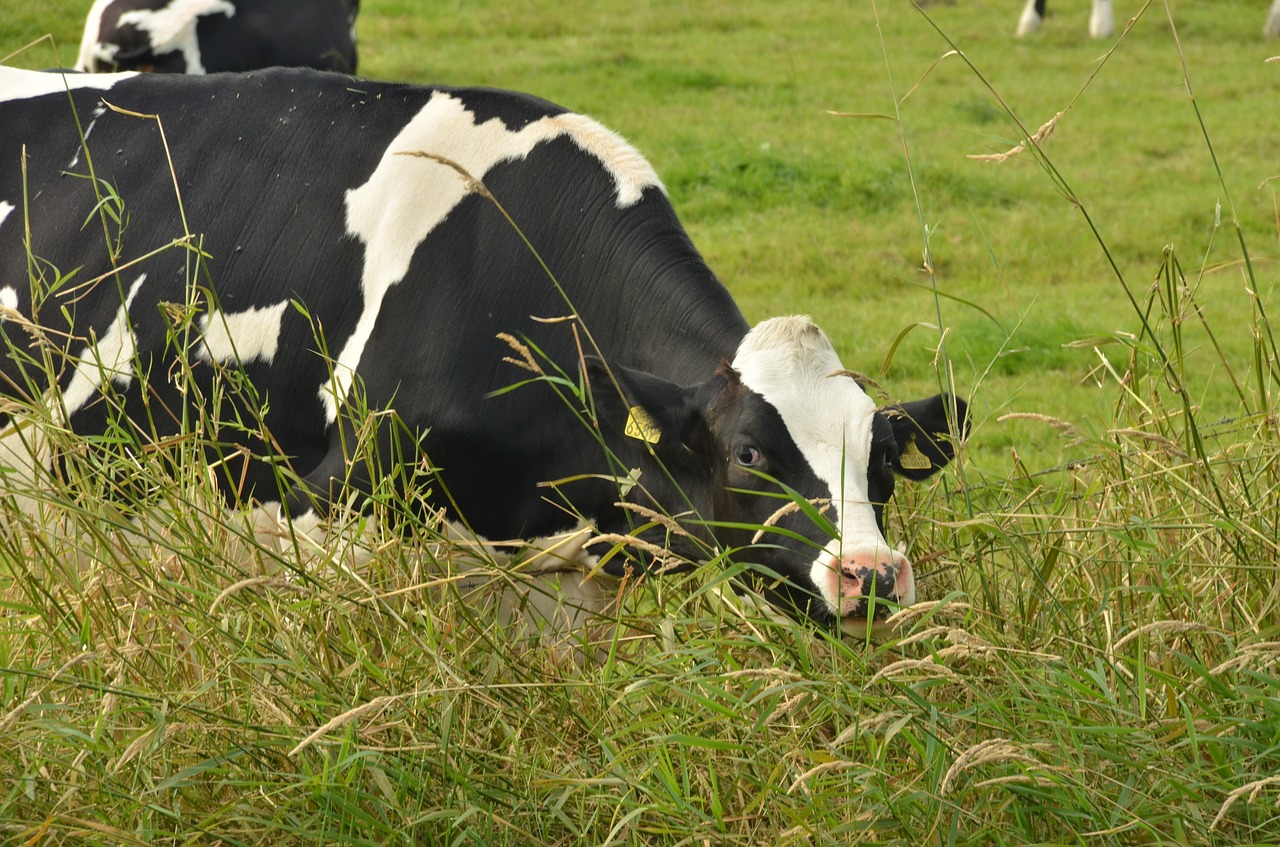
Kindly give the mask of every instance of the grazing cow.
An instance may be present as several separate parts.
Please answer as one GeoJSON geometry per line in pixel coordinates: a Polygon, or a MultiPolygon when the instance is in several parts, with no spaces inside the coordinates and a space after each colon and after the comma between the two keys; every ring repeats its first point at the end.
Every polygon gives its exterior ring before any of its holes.
{"type": "MultiPolygon", "coordinates": [[[[1110,0],[1093,0],[1089,26],[1090,36],[1097,39],[1109,37],[1114,31],[1114,18],[1110,0]]],[[[1021,37],[1039,30],[1044,22],[1046,0],[1028,0],[1017,25],[1016,36],[1021,37]]],[[[1270,38],[1280,37],[1280,0],[1273,0],[1263,28],[1264,36],[1270,38]]]]}
{"type": "Polygon", "coordinates": [[[87,17],[76,68],[86,72],[128,71],[132,70],[195,74],[251,70],[275,66],[294,66],[355,73],[357,56],[354,26],[360,0],[95,0],[87,17]]]}
{"type": "MultiPolygon", "coordinates": [[[[685,234],[651,165],[620,137],[589,118],[523,94],[483,89],[425,88],[294,69],[211,76],[67,75],[0,69],[0,299],[9,354],[0,356],[0,379],[12,394],[34,381],[34,395],[81,433],[103,431],[118,408],[153,438],[176,432],[198,397],[220,399],[222,420],[254,420],[240,387],[246,376],[264,405],[265,437],[229,424],[205,433],[233,498],[281,499],[295,520],[345,494],[369,490],[381,477],[349,456],[360,408],[393,409],[400,424],[379,429],[379,456],[400,456],[407,473],[431,465],[430,500],[490,539],[545,536],[588,518],[603,533],[627,533],[703,562],[714,543],[774,575],[766,596],[792,612],[855,629],[916,598],[912,564],[883,539],[883,510],[898,476],[923,480],[948,463],[966,418],[964,401],[943,395],[880,410],[843,367],[826,335],[807,317],[782,317],[751,327],[685,234]],[[106,184],[121,231],[108,219],[109,242],[124,249],[112,265],[95,214],[106,184]],[[190,226],[208,260],[207,273],[192,273],[189,249],[161,249],[190,226]],[[33,364],[53,352],[66,358],[54,392],[33,364]],[[532,378],[502,335],[521,341],[549,378],[532,378]],[[28,271],[53,279],[53,267],[74,277],[45,295],[28,271]],[[80,117],[96,180],[90,179],[66,88],[80,117]],[[679,524],[650,521],[631,506],[674,514],[679,524]],[[196,386],[176,378],[184,351],[196,386]],[[61,343],[35,343],[30,322],[61,343]],[[281,492],[283,464],[296,482],[281,492]],[[787,488],[816,505],[785,499],[787,488]],[[581,379],[585,401],[567,389],[581,379]]],[[[625,564],[615,555],[605,568],[654,567],[651,560],[625,564]]]]}

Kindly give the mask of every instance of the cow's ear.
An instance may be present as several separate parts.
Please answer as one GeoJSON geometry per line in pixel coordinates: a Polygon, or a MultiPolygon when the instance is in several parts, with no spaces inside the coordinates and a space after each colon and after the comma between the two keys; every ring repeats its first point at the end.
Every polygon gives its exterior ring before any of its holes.
{"type": "Polygon", "coordinates": [[[646,372],[613,365],[608,367],[598,357],[588,356],[584,358],[584,370],[590,386],[600,424],[607,432],[624,435],[638,443],[645,442],[661,453],[667,453],[677,445],[694,450],[700,433],[704,430],[704,411],[698,400],[697,387],[685,387],[646,372]]]}
{"type": "Polygon", "coordinates": [[[899,452],[894,462],[895,471],[908,479],[923,480],[947,465],[954,458],[953,432],[963,438],[968,429],[967,403],[963,399],[949,395],[936,395],[930,398],[888,407],[883,410],[892,425],[899,452]],[[957,422],[954,428],[949,424],[953,420],[957,422]]]}

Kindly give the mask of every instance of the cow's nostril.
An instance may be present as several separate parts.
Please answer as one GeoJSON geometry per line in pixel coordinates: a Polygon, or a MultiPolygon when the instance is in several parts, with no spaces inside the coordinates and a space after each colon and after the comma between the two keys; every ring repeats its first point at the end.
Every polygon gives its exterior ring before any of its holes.
{"type": "Polygon", "coordinates": [[[845,597],[867,597],[874,596],[880,599],[895,600],[898,594],[897,587],[899,567],[890,561],[877,562],[875,565],[861,564],[855,561],[846,560],[842,562],[840,578],[840,594],[845,597]]]}

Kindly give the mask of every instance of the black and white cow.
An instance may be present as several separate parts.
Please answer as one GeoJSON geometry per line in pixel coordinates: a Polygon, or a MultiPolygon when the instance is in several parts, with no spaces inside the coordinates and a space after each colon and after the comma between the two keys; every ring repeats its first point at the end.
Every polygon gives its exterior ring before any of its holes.
{"type": "Polygon", "coordinates": [[[251,70],[275,66],[295,66],[354,73],[356,68],[355,22],[359,0],[95,0],[87,17],[76,68],[87,72],[128,71],[132,70],[195,74],[251,70]]]}
{"type": "MultiPolygon", "coordinates": [[[[1114,17],[1111,0],[1093,0],[1089,24],[1089,30],[1091,37],[1098,39],[1110,37],[1114,31],[1114,17]]],[[[1017,25],[1016,36],[1021,37],[1039,30],[1044,23],[1046,0],[1028,0],[1017,25]]],[[[1280,0],[1273,0],[1263,28],[1264,36],[1270,38],[1280,37],[1280,0]]]]}
{"type": "MultiPolygon", "coordinates": [[[[185,349],[205,398],[219,364],[242,368],[265,403],[270,443],[228,426],[216,434],[231,495],[283,501],[289,514],[302,518],[334,496],[374,485],[367,465],[348,460],[355,397],[373,408],[393,408],[404,426],[383,428],[382,456],[402,455],[409,468],[429,458],[436,501],[488,538],[538,537],[562,530],[584,515],[606,533],[626,532],[638,519],[622,500],[674,514],[697,544],[659,525],[640,536],[702,561],[713,542],[784,579],[765,590],[772,601],[823,623],[856,627],[916,598],[913,565],[883,539],[883,510],[897,475],[923,480],[947,464],[966,417],[964,401],[943,395],[881,411],[843,367],[826,335],[807,317],[781,317],[751,327],[691,244],[649,163],[620,137],[592,119],[525,95],[497,90],[428,88],[289,69],[219,76],[67,75],[0,69],[0,296],[10,354],[0,358],[0,377],[11,393],[32,377],[29,320],[36,320],[67,357],[59,391],[36,395],[83,433],[102,430],[110,415],[103,383],[129,416],[162,434],[175,431],[193,392],[174,387],[174,356],[185,349]],[[191,273],[189,250],[163,250],[112,273],[99,224],[84,226],[98,204],[64,86],[70,86],[98,179],[124,202],[123,260],[146,256],[192,227],[209,257],[207,276],[191,273]],[[513,366],[505,333],[527,343],[589,390],[594,428],[544,380],[501,391],[531,375],[513,366]],[[33,311],[29,267],[76,273],[33,311]],[[554,273],[567,302],[502,213],[457,170],[482,181],[554,273]],[[194,308],[193,337],[174,340],[160,303],[194,308]],[[157,123],[106,108],[160,116],[186,214],[181,216],[157,123]],[[822,519],[777,497],[782,484],[818,504],[822,519]],[[273,466],[287,460],[300,482],[282,492],[273,466]],[[620,490],[617,478],[639,470],[639,484],[620,490]],[[757,544],[748,525],[775,526],[757,544]],[[28,215],[33,265],[23,244],[28,215]],[[265,460],[242,461],[236,445],[265,460]]],[[[224,388],[224,413],[236,398],[224,388]]]]}

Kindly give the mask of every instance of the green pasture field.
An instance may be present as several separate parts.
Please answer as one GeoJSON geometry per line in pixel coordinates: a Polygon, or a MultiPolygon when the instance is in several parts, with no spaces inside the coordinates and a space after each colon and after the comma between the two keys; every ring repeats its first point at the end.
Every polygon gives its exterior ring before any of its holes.
{"type": "MultiPolygon", "coordinates": [[[[773,845],[1274,844],[1280,841],[1280,429],[1280,361],[1271,324],[1280,252],[1280,62],[1280,43],[1261,39],[1264,0],[1117,1],[1117,36],[1089,41],[1084,0],[1057,0],[1044,32],[1020,42],[1011,37],[1022,0],[780,2],[362,2],[360,74],[374,78],[523,89],[594,116],[632,140],[652,160],[693,238],[752,321],[783,313],[812,313],[845,360],[900,400],[951,389],[971,399],[972,429],[958,465],[924,487],[901,488],[888,533],[917,561],[923,605],[898,613],[896,631],[875,639],[842,639],[767,615],[732,597],[721,562],[683,579],[646,583],[553,646],[498,622],[457,575],[463,561],[497,585],[528,585],[416,518],[395,534],[367,528],[368,561],[309,549],[297,538],[268,551],[222,510],[188,455],[142,465],[91,441],[82,451],[147,483],[155,511],[104,504],[109,474],[87,473],[42,493],[36,518],[0,502],[0,845],[108,844],[773,845]]],[[[19,66],[71,64],[87,0],[5,0],[0,11],[0,53],[19,66]]]]}

